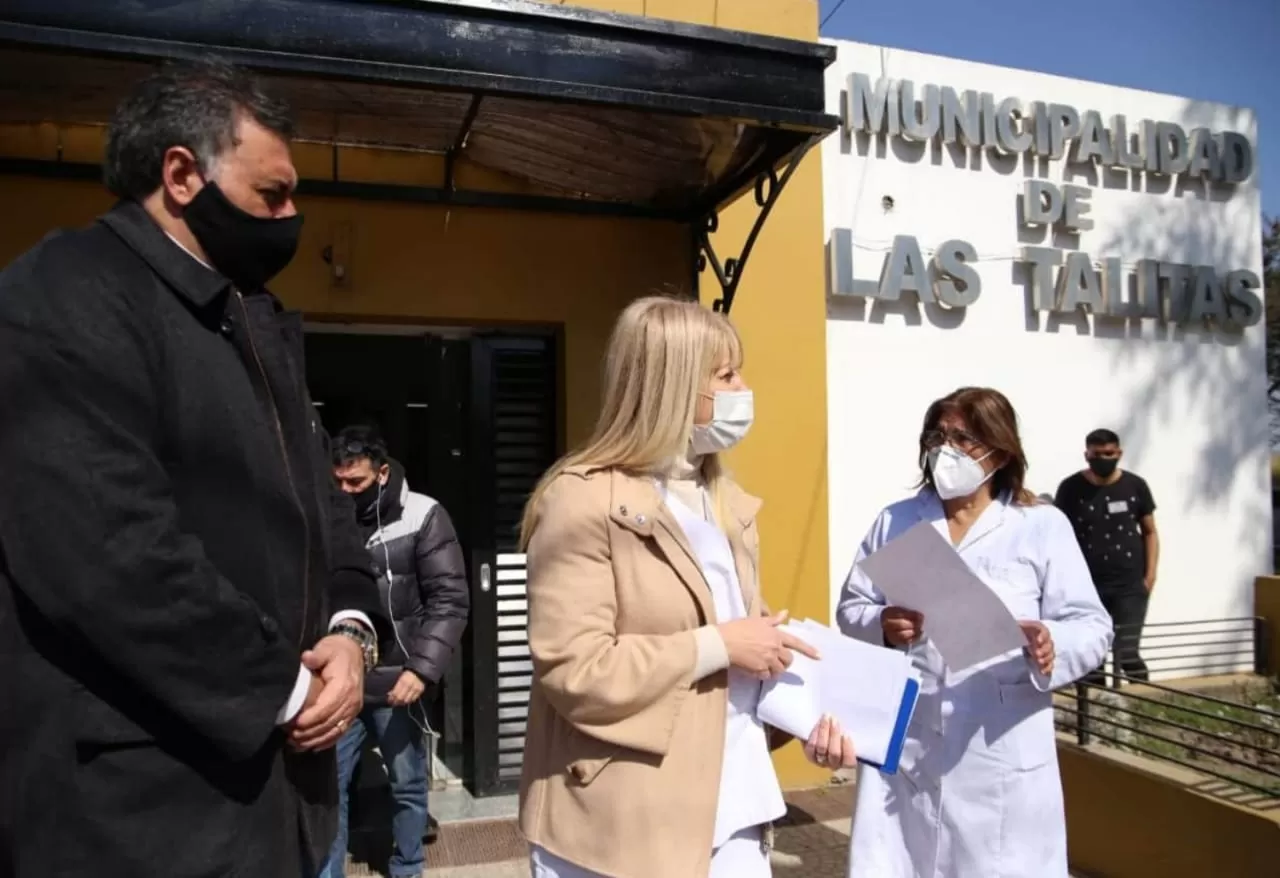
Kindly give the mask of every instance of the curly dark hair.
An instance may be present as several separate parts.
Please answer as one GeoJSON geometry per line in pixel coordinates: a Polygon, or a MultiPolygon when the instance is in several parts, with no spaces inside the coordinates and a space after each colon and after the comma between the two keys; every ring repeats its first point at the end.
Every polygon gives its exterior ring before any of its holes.
{"type": "Polygon", "coordinates": [[[162,184],[162,169],[165,153],[176,145],[191,149],[206,176],[221,153],[237,144],[238,121],[247,116],[286,140],[292,139],[295,128],[287,105],[269,95],[254,76],[222,61],[211,58],[196,62],[171,62],[140,82],[116,108],[107,132],[104,167],[104,184],[117,197],[139,200],[153,194],[162,184]]]}

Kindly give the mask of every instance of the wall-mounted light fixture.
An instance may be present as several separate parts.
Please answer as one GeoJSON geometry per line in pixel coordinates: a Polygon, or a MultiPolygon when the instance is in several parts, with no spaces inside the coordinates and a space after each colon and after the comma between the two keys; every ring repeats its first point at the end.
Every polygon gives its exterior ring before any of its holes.
{"type": "Polygon", "coordinates": [[[350,287],[351,236],[351,223],[343,221],[332,224],[331,244],[325,246],[321,252],[322,259],[328,264],[331,288],[345,289],[350,287]]]}

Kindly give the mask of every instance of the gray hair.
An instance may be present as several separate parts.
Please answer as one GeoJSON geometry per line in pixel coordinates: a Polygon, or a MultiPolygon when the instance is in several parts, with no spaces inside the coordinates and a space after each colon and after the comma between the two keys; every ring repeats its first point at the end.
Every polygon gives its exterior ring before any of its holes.
{"type": "Polygon", "coordinates": [[[178,145],[192,150],[204,175],[211,175],[220,156],[238,143],[236,137],[238,122],[247,116],[288,141],[295,134],[288,105],[266,94],[255,77],[224,62],[212,59],[191,63],[172,63],[140,82],[117,107],[108,128],[104,164],[104,183],[115,196],[141,200],[161,187],[164,153],[178,145]]]}

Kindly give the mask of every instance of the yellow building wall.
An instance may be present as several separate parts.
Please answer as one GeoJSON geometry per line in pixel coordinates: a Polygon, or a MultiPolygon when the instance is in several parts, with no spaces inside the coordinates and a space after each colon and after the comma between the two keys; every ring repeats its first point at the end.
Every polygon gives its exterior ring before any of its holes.
{"type": "MultiPolygon", "coordinates": [[[[612,321],[628,300],[659,289],[688,289],[691,269],[687,229],[672,223],[308,197],[299,202],[306,219],[298,256],[272,287],[288,304],[320,319],[340,317],[367,322],[417,320],[427,323],[562,325],[565,434],[569,446],[584,440],[598,411],[600,360],[612,321]],[[321,252],[335,243],[346,258],[348,282],[335,286],[321,252]]],[[[747,378],[756,391],[757,421],[749,441],[731,455],[731,467],[746,489],[762,497],[762,587],[771,606],[823,621],[829,614],[826,473],[825,325],[820,164],[815,151],[791,180],[752,252],[731,316],[744,336],[747,378]]],[[[0,265],[6,264],[54,228],[81,226],[111,206],[110,196],[97,184],[0,176],[0,265]]],[[[817,38],[817,3],[810,0],[616,0],[577,5],[810,40],[817,38]]],[[[0,126],[0,156],[52,159],[60,147],[65,161],[100,162],[101,129],[0,126]]],[[[439,186],[442,173],[439,158],[367,150],[344,150],[339,163],[343,180],[439,186]]],[[[737,255],[758,210],[749,196],[725,211],[714,242],[722,259],[737,255]]],[[[806,763],[797,745],[779,752],[776,760],[784,786],[801,786],[827,776],[806,763]]],[[[329,150],[303,144],[294,153],[302,177],[327,178],[333,169],[329,150]]],[[[462,163],[458,185],[517,190],[521,186],[462,163]]],[[[702,277],[702,301],[709,306],[719,289],[710,271],[702,277]]]]}
{"type": "MultiPolygon", "coordinates": [[[[763,590],[771,607],[789,609],[794,617],[828,621],[829,608],[826,386],[826,326],[821,166],[816,150],[807,157],[774,208],[748,262],[730,315],[743,336],[746,355],[745,377],[756,392],[756,421],[749,439],[730,456],[731,467],[746,489],[765,500],[761,514],[763,590]]],[[[818,39],[818,3],[814,0],[572,0],[569,4],[810,41],[818,39]]],[[[724,211],[714,243],[722,259],[737,255],[758,209],[749,195],[724,211]]],[[[819,782],[828,776],[808,763],[794,743],[778,753],[775,761],[784,786],[797,787],[819,782]]],[[[702,278],[703,303],[709,305],[719,289],[709,271],[702,278]]]]}
{"type": "Polygon", "coordinates": [[[1067,829],[1069,862],[1075,871],[1100,878],[1258,878],[1276,874],[1280,844],[1280,814],[1269,801],[1184,769],[1099,745],[1083,747],[1060,740],[1058,748],[1067,829]]]}
{"type": "MultiPolygon", "coordinates": [[[[690,277],[688,238],[683,225],[647,221],[543,215],[496,210],[462,209],[309,197],[299,204],[306,217],[298,257],[271,287],[289,306],[303,310],[311,318],[338,316],[364,322],[416,320],[433,323],[560,324],[563,328],[563,416],[568,443],[583,441],[598,411],[600,363],[608,333],[617,312],[631,299],[690,277]],[[344,226],[349,231],[349,283],[335,289],[322,253],[344,226]]],[[[6,264],[54,228],[82,226],[110,207],[112,199],[98,184],[0,176],[0,265],[6,264]]],[[[381,156],[360,156],[376,166],[381,156]]]]}

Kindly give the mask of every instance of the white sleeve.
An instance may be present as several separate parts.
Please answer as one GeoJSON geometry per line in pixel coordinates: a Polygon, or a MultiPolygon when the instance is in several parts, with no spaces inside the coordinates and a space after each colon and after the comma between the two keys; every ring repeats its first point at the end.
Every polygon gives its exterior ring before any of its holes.
{"type": "Polygon", "coordinates": [[[883,511],[877,518],[860,545],[842,588],[836,611],[838,628],[846,635],[879,646],[885,645],[880,620],[886,601],[885,597],[862,571],[858,563],[880,547],[883,521],[885,516],[883,511]]]}
{"type": "Polygon", "coordinates": [[[298,676],[294,687],[287,701],[278,713],[276,719],[278,725],[285,725],[294,719],[303,707],[310,685],[311,673],[305,666],[300,664],[298,676]]]}
{"type": "Polygon", "coordinates": [[[345,610],[335,613],[331,618],[329,624],[329,630],[332,630],[335,626],[344,621],[353,621],[361,623],[370,633],[375,632],[375,629],[369,617],[363,612],[356,610],[345,610]]]}
{"type": "MultiPolygon", "coordinates": [[[[300,665],[299,672],[294,688],[285,704],[281,708],[276,717],[277,725],[284,725],[293,720],[301,710],[309,690],[311,675],[306,666],[300,665]]],[[[361,623],[371,632],[375,631],[373,624],[367,615],[360,611],[349,610],[338,612],[331,617],[328,627],[330,631],[341,622],[349,620],[361,623]]]]}
{"type": "Polygon", "coordinates": [[[1111,646],[1113,635],[1112,620],[1102,605],[1075,535],[1065,515],[1053,507],[1044,507],[1040,538],[1044,548],[1040,616],[1054,641],[1055,663],[1051,677],[1031,668],[1032,683],[1042,691],[1056,689],[1080,679],[1100,666],[1111,646]]]}

